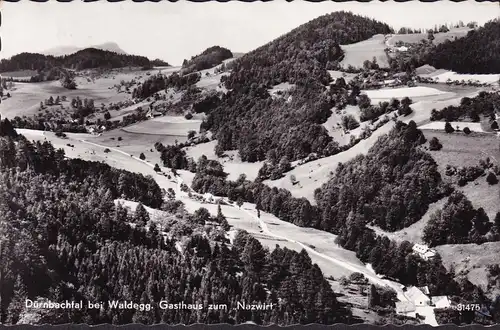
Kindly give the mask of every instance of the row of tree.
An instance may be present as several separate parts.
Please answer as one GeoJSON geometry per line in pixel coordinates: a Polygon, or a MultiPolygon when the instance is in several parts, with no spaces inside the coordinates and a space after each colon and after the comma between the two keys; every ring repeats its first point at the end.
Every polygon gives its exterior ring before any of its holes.
{"type": "Polygon", "coordinates": [[[474,122],[480,122],[481,116],[489,117],[493,120],[495,120],[495,113],[500,110],[500,96],[498,93],[481,91],[477,96],[472,98],[466,97],[461,99],[460,105],[456,106],[448,106],[440,110],[432,109],[430,120],[435,121],[445,121],[450,122],[457,121],[470,120],[474,122]]]}

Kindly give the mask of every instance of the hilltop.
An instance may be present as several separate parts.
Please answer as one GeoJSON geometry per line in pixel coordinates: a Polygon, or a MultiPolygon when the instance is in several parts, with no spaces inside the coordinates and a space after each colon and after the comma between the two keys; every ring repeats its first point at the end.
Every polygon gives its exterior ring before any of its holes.
{"type": "MultiPolygon", "coordinates": [[[[4,73],[8,72],[24,70],[45,71],[49,70],[55,67],[61,67],[69,69],[78,70],[97,68],[118,68],[130,66],[137,67],[149,67],[152,65],[150,60],[143,56],[121,54],[105,50],[94,48],[86,48],[69,55],[56,57],[54,56],[35,53],[23,53],[13,56],[9,59],[5,59],[0,62],[0,72],[4,73]]],[[[8,76],[8,74],[3,75],[8,76]]]]}
{"type": "Polygon", "coordinates": [[[70,55],[84,49],[89,48],[93,48],[113,52],[119,54],[128,54],[116,43],[112,42],[108,42],[103,44],[88,46],[90,47],[63,46],[54,47],[40,53],[44,55],[57,56],[61,56],[70,55]]]}
{"type": "Polygon", "coordinates": [[[301,26],[265,45],[236,59],[232,64],[231,74],[222,77],[221,81],[230,92],[221,101],[220,105],[209,111],[207,119],[202,128],[212,131],[218,140],[217,148],[220,152],[238,149],[243,161],[255,162],[265,159],[268,152],[275,153],[278,160],[285,156],[290,160],[302,158],[313,152],[327,154],[336,149],[335,144],[321,125],[328,118],[335,103],[325,90],[325,85],[330,84],[331,78],[327,70],[337,67],[344,55],[340,45],[358,42],[377,34],[389,33],[391,29],[386,24],[346,12],[337,12],[321,16],[301,26]],[[281,83],[288,83],[296,85],[281,98],[272,98],[267,89],[272,88],[281,83]]]}
{"type": "Polygon", "coordinates": [[[220,64],[225,60],[232,58],[233,54],[230,50],[223,47],[217,46],[212,47],[208,48],[200,54],[193,56],[189,61],[185,59],[182,68],[182,72],[186,74],[191,73],[196,71],[200,71],[214,67],[220,64]]]}

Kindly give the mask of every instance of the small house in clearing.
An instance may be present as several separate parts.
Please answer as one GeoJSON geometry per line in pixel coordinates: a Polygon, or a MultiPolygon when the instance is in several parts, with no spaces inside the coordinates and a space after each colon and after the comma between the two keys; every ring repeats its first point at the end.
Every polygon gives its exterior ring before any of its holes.
{"type": "Polygon", "coordinates": [[[163,115],[162,113],[158,111],[150,110],[149,112],[148,110],[147,116],[148,118],[152,118],[159,117],[163,115]]]}
{"type": "Polygon", "coordinates": [[[425,260],[427,260],[433,258],[436,254],[437,253],[436,250],[432,249],[431,249],[426,245],[419,244],[415,244],[413,247],[413,251],[425,260]]]}
{"type": "Polygon", "coordinates": [[[447,296],[434,296],[432,297],[431,298],[431,305],[435,306],[435,308],[447,308],[451,306],[451,302],[447,296]]]}

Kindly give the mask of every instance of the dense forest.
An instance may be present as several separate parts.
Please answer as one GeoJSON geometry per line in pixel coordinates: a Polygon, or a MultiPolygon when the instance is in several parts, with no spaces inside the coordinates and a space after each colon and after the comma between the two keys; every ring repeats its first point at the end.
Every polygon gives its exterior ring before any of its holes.
{"type": "Polygon", "coordinates": [[[335,104],[333,92],[329,93],[324,86],[332,80],[326,69],[334,69],[342,58],[343,54],[339,44],[347,44],[364,40],[378,33],[390,33],[390,28],[382,23],[346,12],[337,12],[316,18],[269,43],[235,60],[230,74],[220,79],[230,91],[216,108],[212,109],[203,128],[214,132],[218,141],[218,149],[223,150],[233,150],[238,149],[243,160],[252,162],[264,159],[268,150],[275,149],[278,158],[286,156],[291,160],[305,157],[310,153],[329,154],[337,148],[321,125],[331,114],[330,110],[335,104]],[[267,89],[286,81],[297,86],[282,98],[274,99],[270,96],[267,89]]]}
{"type": "Polygon", "coordinates": [[[216,323],[225,322],[235,324],[252,321],[258,324],[278,324],[283,325],[315,323],[359,322],[344,305],[340,304],[318,266],[314,264],[304,250],[299,253],[278,246],[271,252],[246,232],[238,232],[230,245],[227,236],[227,223],[221,209],[215,218],[205,209],[201,208],[192,215],[188,214],[177,201],[163,199],[162,193],[152,178],[115,169],[100,163],[65,158],[62,150],[55,150],[49,142],[32,143],[17,133],[5,119],[0,126],[0,285],[0,323],[12,324],[27,322],[38,324],[86,323],[90,324],[109,323],[118,324],[137,323],[216,323]],[[83,307],[71,309],[34,309],[25,306],[25,298],[39,302],[63,303],[67,301],[83,302],[83,307]],[[274,304],[272,309],[254,311],[238,308],[237,302],[274,304]],[[113,202],[117,197],[140,202],[133,213],[113,202]],[[108,300],[130,301],[139,304],[131,309],[108,308],[108,300]],[[163,219],[152,221],[144,206],[163,208],[165,215],[163,219]],[[200,305],[191,309],[161,308],[160,301],[200,305]],[[88,308],[87,302],[105,302],[103,309],[88,308]],[[208,310],[211,303],[228,306],[218,310],[208,310]]]}
{"type": "MultiPolygon", "coordinates": [[[[339,165],[336,174],[316,192],[317,205],[312,205],[306,198],[294,198],[289,191],[270,187],[262,183],[248,181],[243,174],[237,181],[228,181],[221,165],[202,157],[197,164],[197,172],[192,183],[192,188],[199,193],[209,192],[218,196],[226,196],[232,200],[241,200],[257,204],[256,208],[273,214],[282,220],[306,227],[311,227],[332,232],[338,235],[337,243],[345,248],[356,252],[356,256],[362,261],[371,264],[376,272],[396,279],[405,285],[428,286],[432,295],[451,295],[458,301],[475,301],[489,308],[496,321],[500,320],[500,306],[492,307],[491,302],[480,288],[473,285],[466,279],[455,280],[454,271],[448,272],[444,267],[440,257],[425,261],[412,252],[412,243],[406,241],[398,243],[384,236],[379,236],[365,225],[371,223],[389,230],[393,230],[407,226],[419,219],[425,212],[431,202],[452,193],[452,188],[442,182],[435,161],[419,147],[426,139],[411,121],[408,125],[398,122],[393,130],[386,136],[381,137],[365,156],[360,156],[347,163],[339,165]]],[[[469,322],[478,321],[473,314],[470,318],[458,318],[469,322]]],[[[453,233],[456,228],[452,226],[448,231],[453,233]]]]}
{"type": "Polygon", "coordinates": [[[492,224],[484,209],[480,208],[476,210],[463,193],[459,192],[454,192],[448,199],[443,208],[432,214],[424,230],[423,240],[431,246],[447,244],[462,244],[475,243],[479,244],[491,240],[497,241],[496,233],[500,233],[500,229],[498,221],[492,224]],[[487,236],[490,231],[491,229],[491,235],[487,236]]]}
{"type": "Polygon", "coordinates": [[[437,164],[429,154],[422,151],[418,146],[426,141],[421,131],[417,129],[416,124],[412,121],[407,125],[398,122],[395,128],[388,134],[380,137],[366,155],[360,155],[348,162],[338,166],[335,175],[323,186],[314,193],[319,207],[329,212],[323,216],[326,229],[334,228],[339,229],[343,224],[334,222],[334,219],[347,219],[351,211],[358,214],[363,222],[375,225],[385,230],[392,231],[404,228],[419,220],[426,211],[429,204],[438,200],[446,193],[447,187],[442,183],[437,164]]]}
{"type": "Polygon", "coordinates": [[[439,44],[430,51],[425,58],[425,62],[437,68],[451,70],[459,73],[480,74],[487,74],[500,73],[500,59],[498,55],[500,52],[500,20],[494,20],[475,30],[471,30],[465,37],[439,44]]]}
{"type": "Polygon", "coordinates": [[[140,56],[120,54],[108,51],[92,48],[87,48],[70,55],[56,57],[34,53],[23,53],[13,56],[9,59],[4,59],[0,61],[0,72],[4,72],[22,70],[31,70],[44,71],[49,70],[55,67],[60,67],[77,70],[96,68],[117,68],[129,66],[151,67],[151,61],[145,57],[140,56]]]}
{"type": "Polygon", "coordinates": [[[189,60],[184,60],[182,67],[182,73],[186,74],[207,69],[212,68],[222,63],[224,60],[232,58],[233,56],[232,52],[228,49],[218,46],[215,46],[208,48],[200,54],[193,57],[189,60]]]}

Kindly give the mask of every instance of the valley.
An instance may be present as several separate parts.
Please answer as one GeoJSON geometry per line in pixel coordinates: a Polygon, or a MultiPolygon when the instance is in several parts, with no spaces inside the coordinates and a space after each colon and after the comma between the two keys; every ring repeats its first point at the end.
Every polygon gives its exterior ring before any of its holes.
{"type": "Polygon", "coordinates": [[[479,54],[475,72],[465,72],[457,59],[452,66],[441,66],[443,54],[475,37],[483,42],[499,21],[473,28],[457,24],[446,32],[398,33],[386,23],[347,12],[335,12],[317,18],[246,54],[233,53],[225,47],[213,46],[174,67],[163,61],[127,54],[114,42],[60,56],[67,48],[48,50],[53,56],[25,53],[1,62],[0,189],[4,214],[0,221],[0,242],[22,241],[14,255],[28,254],[24,261],[5,258],[0,270],[12,267],[19,271],[5,280],[10,289],[0,321],[13,323],[25,319],[72,320],[78,317],[90,323],[139,323],[220,321],[284,325],[318,323],[427,324],[435,327],[448,321],[461,325],[475,323],[489,325],[500,321],[500,305],[494,301],[500,292],[497,270],[500,236],[499,179],[500,71],[484,69],[497,64],[488,54],[479,54]],[[265,314],[239,313],[129,313],[36,314],[17,306],[16,295],[39,295],[37,299],[127,297],[143,301],[157,301],[171,287],[171,299],[223,300],[219,287],[234,305],[238,296],[259,301],[278,300],[280,308],[265,314]],[[474,298],[490,314],[460,313],[451,307],[474,298]],[[126,277],[124,254],[143,272],[126,277]],[[430,299],[428,304],[417,303],[413,295],[417,290],[430,299]],[[118,271],[123,290],[107,282],[118,271]],[[38,275],[42,279],[43,290],[27,284],[38,275]],[[448,303],[443,307],[430,301],[444,297],[448,303]],[[49,283],[49,274],[57,274],[57,287],[49,283]],[[173,271],[183,284],[166,277],[173,271]],[[33,271],[25,272],[25,262],[33,263],[33,271]],[[288,308],[296,308],[298,316],[290,316],[288,308]],[[419,247],[436,253],[429,258],[419,247]],[[76,272],[89,266],[89,275],[76,272]],[[151,264],[142,258],[152,252],[151,264]]]}

